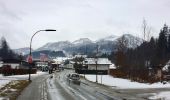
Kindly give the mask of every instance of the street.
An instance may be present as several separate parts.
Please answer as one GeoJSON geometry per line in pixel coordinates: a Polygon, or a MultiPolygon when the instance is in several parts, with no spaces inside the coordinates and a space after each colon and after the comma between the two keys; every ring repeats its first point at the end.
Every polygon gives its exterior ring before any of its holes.
{"type": "Polygon", "coordinates": [[[98,84],[88,81],[83,78],[81,78],[81,84],[79,85],[77,85],[67,81],[66,76],[69,73],[74,72],[71,70],[63,70],[65,71],[56,72],[50,75],[48,74],[40,76],[32,80],[32,82],[22,93],[18,98],[17,100],[147,100],[149,96],[153,96],[152,95],[161,91],[170,91],[170,89],[118,89],[98,84]],[[53,77],[50,76],[52,75],[53,77]]]}

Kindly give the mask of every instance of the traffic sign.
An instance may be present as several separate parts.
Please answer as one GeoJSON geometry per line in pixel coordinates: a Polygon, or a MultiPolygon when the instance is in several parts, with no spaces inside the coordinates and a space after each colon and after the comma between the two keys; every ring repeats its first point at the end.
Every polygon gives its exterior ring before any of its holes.
{"type": "Polygon", "coordinates": [[[30,62],[30,65],[33,61],[32,62],[32,57],[33,56],[29,55],[27,60],[29,64],[30,62]]]}

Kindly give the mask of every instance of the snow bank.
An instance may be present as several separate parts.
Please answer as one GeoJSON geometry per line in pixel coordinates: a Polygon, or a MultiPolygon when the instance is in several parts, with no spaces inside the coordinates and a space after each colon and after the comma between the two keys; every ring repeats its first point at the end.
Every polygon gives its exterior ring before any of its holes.
{"type": "Polygon", "coordinates": [[[1,88],[10,82],[10,80],[1,80],[0,78],[0,88],[1,88]]]}
{"type": "MultiPolygon", "coordinates": [[[[168,88],[166,87],[170,88],[170,83],[166,84],[163,84],[159,82],[160,83],[149,84],[134,82],[131,81],[126,79],[116,78],[113,77],[109,75],[98,75],[98,83],[101,83],[105,85],[106,85],[118,88],[127,89],[131,88],[135,89],[136,87],[136,89],[143,88],[168,88]],[[102,79],[102,82],[101,81],[102,79]]],[[[86,79],[88,79],[90,81],[95,82],[96,80],[96,75],[85,75],[86,79]]]]}
{"type": "MultiPolygon", "coordinates": [[[[0,88],[1,88],[5,85],[12,81],[13,80],[27,80],[29,76],[28,74],[26,75],[19,75],[7,76],[3,76],[1,73],[0,75],[0,88]]],[[[44,72],[38,71],[37,74],[31,74],[31,78],[35,78],[40,75],[47,74],[47,72],[44,72]]]]}
{"type": "Polygon", "coordinates": [[[154,96],[150,97],[149,98],[149,99],[154,100],[159,100],[157,99],[162,100],[170,100],[170,92],[162,92],[154,96]]]}

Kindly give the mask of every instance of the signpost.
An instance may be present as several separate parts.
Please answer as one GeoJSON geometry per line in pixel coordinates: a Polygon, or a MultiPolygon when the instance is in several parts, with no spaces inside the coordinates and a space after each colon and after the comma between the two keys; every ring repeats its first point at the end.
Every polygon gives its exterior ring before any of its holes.
{"type": "Polygon", "coordinates": [[[33,60],[32,61],[32,57],[33,56],[29,55],[27,60],[29,64],[32,64],[33,60]]]}

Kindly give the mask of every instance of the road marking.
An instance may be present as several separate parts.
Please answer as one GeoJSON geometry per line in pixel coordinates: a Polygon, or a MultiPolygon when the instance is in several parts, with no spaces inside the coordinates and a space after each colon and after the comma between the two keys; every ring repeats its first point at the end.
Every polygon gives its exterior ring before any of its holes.
{"type": "Polygon", "coordinates": [[[40,89],[40,100],[48,100],[47,97],[46,84],[44,81],[45,81],[44,79],[41,83],[40,81],[39,91],[40,89]]]}

